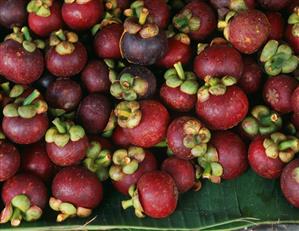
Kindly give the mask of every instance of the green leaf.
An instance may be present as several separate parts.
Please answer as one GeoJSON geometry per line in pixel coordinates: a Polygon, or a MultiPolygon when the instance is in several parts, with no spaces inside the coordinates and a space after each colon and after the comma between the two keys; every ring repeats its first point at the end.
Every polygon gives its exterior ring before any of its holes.
{"type": "MultiPolygon", "coordinates": [[[[225,230],[239,229],[246,227],[254,226],[258,224],[287,223],[299,223],[299,210],[289,205],[282,195],[280,189],[278,180],[267,180],[258,176],[249,169],[245,174],[236,180],[228,181],[224,181],[220,184],[213,184],[206,181],[203,182],[203,188],[198,192],[190,192],[180,195],[178,207],[176,212],[168,218],[162,219],[155,219],[147,218],[139,219],[135,217],[133,209],[129,209],[125,211],[121,209],[121,201],[128,198],[116,192],[109,185],[105,194],[105,199],[99,208],[95,210],[91,216],[85,219],[73,218],[59,224],[55,223],[55,213],[46,210],[42,219],[33,223],[23,222],[20,227],[13,230],[58,230],[69,230],[80,229],[89,230],[110,229],[133,230],[225,230]]],[[[1,231],[7,230],[11,230],[10,225],[0,225],[1,231]]]]}

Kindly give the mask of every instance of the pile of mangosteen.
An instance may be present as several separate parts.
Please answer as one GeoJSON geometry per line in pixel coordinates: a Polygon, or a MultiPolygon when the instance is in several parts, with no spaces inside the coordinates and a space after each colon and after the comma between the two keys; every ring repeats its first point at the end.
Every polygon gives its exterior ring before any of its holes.
{"type": "Polygon", "coordinates": [[[0,183],[3,206],[0,215],[0,223],[10,222],[12,226],[18,226],[22,221],[31,222],[41,218],[47,205],[57,216],[57,223],[73,217],[89,217],[105,198],[106,187],[112,187],[129,198],[120,205],[125,209],[133,207],[137,217],[165,218],[175,212],[180,194],[206,187],[206,180],[219,185],[223,181],[235,179],[244,173],[249,167],[260,176],[269,179],[279,179],[282,192],[287,200],[295,207],[299,207],[299,159],[295,156],[299,151],[299,92],[298,76],[299,32],[299,0],[289,0],[83,0],[0,0],[0,103],[1,111],[0,154],[0,183]]]}

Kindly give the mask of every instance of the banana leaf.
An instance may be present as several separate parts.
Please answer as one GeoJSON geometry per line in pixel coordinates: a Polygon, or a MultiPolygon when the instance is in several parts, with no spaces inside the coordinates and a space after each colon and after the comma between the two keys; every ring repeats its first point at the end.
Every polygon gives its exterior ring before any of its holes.
{"type": "MultiPolygon", "coordinates": [[[[120,203],[126,197],[119,194],[111,189],[106,192],[105,199],[99,208],[95,210],[92,216],[86,219],[82,219],[74,218],[58,224],[55,221],[55,213],[46,210],[42,220],[32,223],[27,223],[23,222],[20,227],[13,230],[89,230],[112,229],[133,230],[231,230],[254,226],[260,224],[299,223],[299,210],[289,205],[283,196],[280,189],[278,180],[271,181],[263,179],[249,169],[245,174],[236,180],[228,181],[223,181],[220,185],[204,182],[203,188],[198,192],[189,192],[180,196],[178,207],[176,212],[168,218],[159,220],[148,218],[139,219],[134,216],[133,209],[122,210],[120,203]]],[[[9,225],[0,225],[0,230],[12,230],[9,225]]]]}

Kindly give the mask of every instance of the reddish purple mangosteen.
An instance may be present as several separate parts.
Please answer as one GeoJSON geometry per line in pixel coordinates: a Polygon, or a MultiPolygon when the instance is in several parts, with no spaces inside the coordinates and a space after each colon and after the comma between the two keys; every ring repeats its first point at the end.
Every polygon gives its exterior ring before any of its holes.
{"type": "Polygon", "coordinates": [[[114,152],[112,156],[112,166],[110,167],[109,174],[112,181],[113,185],[116,189],[118,191],[125,195],[129,195],[129,188],[133,185],[135,185],[141,176],[147,172],[150,172],[158,169],[157,161],[154,155],[150,152],[141,148],[133,146],[131,146],[127,149],[119,149],[114,152]]]}
{"type": "Polygon", "coordinates": [[[201,120],[210,128],[213,130],[226,130],[233,127],[237,125],[244,119],[247,114],[249,105],[247,97],[243,90],[233,84],[236,82],[235,78],[231,78],[230,76],[226,76],[221,79],[217,78],[212,78],[208,80],[204,86],[199,89],[198,94],[198,99],[196,105],[196,113],[201,120]]]}
{"type": "Polygon", "coordinates": [[[109,79],[109,69],[107,65],[103,61],[99,60],[92,60],[88,62],[88,63],[81,73],[81,80],[83,84],[89,93],[108,93],[110,89],[111,82],[109,79]]]}
{"type": "Polygon", "coordinates": [[[46,99],[49,104],[50,107],[57,109],[61,109],[65,111],[71,111],[75,109],[76,109],[80,102],[82,95],[82,91],[80,85],[76,82],[68,78],[58,78],[49,84],[46,91],[46,99]]]}
{"type": "Polygon", "coordinates": [[[4,134],[1,131],[0,136],[1,140],[0,141],[0,167],[1,165],[0,172],[0,182],[6,181],[10,178],[15,175],[15,173],[19,170],[20,164],[20,156],[19,152],[15,146],[11,143],[5,140],[4,134]]]}
{"type": "Polygon", "coordinates": [[[175,210],[177,205],[178,197],[178,190],[175,183],[174,179],[167,173],[163,171],[153,171],[143,174],[142,176],[138,181],[135,188],[134,186],[130,187],[129,194],[132,198],[130,200],[122,202],[122,208],[126,209],[133,206],[135,210],[135,216],[140,217],[148,216],[152,218],[164,218],[170,216],[175,210]]]}
{"type": "Polygon", "coordinates": [[[133,101],[139,99],[144,99],[149,98],[153,96],[156,90],[156,77],[147,67],[138,65],[132,65],[123,69],[121,73],[114,79],[109,78],[112,82],[110,89],[111,95],[120,100],[133,101]]]}
{"type": "Polygon", "coordinates": [[[44,141],[40,141],[40,142],[26,146],[22,149],[21,163],[21,167],[22,171],[29,172],[30,172],[38,176],[46,182],[53,178],[54,172],[54,170],[55,166],[49,158],[46,149],[46,144],[44,141]]]}
{"type": "Polygon", "coordinates": [[[268,20],[268,19],[264,13],[255,9],[250,9],[252,10],[247,10],[241,11],[237,13],[228,13],[225,18],[225,21],[221,21],[218,23],[218,27],[224,29],[224,35],[228,41],[232,43],[232,45],[242,53],[247,54],[251,54],[256,52],[267,40],[271,30],[271,25],[268,20]]]}
{"type": "Polygon", "coordinates": [[[293,91],[295,90],[298,85],[296,79],[290,76],[284,75],[281,75],[269,78],[268,78],[264,86],[263,93],[263,95],[265,102],[275,110],[282,113],[287,113],[292,111],[292,105],[291,100],[293,91]]]}
{"type": "Polygon", "coordinates": [[[211,6],[206,3],[202,1],[193,0],[184,7],[178,14],[173,17],[173,24],[180,32],[185,33],[189,35],[191,39],[196,40],[202,40],[206,38],[216,29],[217,25],[217,20],[216,15],[214,11],[211,6]]]}
{"type": "Polygon", "coordinates": [[[111,104],[106,96],[100,94],[94,93],[96,94],[91,94],[85,97],[81,102],[78,109],[77,114],[78,118],[81,122],[83,126],[87,133],[94,134],[104,131],[109,120],[112,108],[111,109],[111,104]]]}
{"type": "Polygon", "coordinates": [[[299,208],[299,199],[298,195],[299,185],[299,178],[298,174],[299,170],[299,159],[295,159],[286,166],[283,170],[280,180],[280,186],[283,193],[283,194],[289,203],[293,205],[294,207],[299,208]]]}
{"type": "Polygon", "coordinates": [[[189,37],[184,34],[179,34],[173,37],[169,38],[168,39],[168,48],[165,54],[156,64],[165,68],[171,68],[174,64],[179,63],[186,64],[190,61],[192,53],[192,50],[190,45],[190,41],[189,37]]]}
{"type": "Polygon", "coordinates": [[[161,169],[171,175],[175,181],[176,184],[179,192],[182,193],[186,192],[193,188],[196,184],[195,179],[196,176],[194,167],[191,161],[182,159],[175,157],[169,157],[163,161],[161,169]]]}
{"type": "Polygon", "coordinates": [[[82,218],[90,216],[92,212],[92,209],[96,208],[101,202],[103,198],[103,188],[101,183],[98,179],[96,175],[83,167],[77,166],[73,166],[67,167],[59,171],[53,180],[52,185],[52,196],[49,201],[50,208],[59,213],[56,220],[57,222],[61,222],[69,218],[74,217],[82,217],[82,218]]]}
{"type": "Polygon", "coordinates": [[[46,62],[46,66],[49,72],[56,76],[61,77],[71,77],[78,74],[82,71],[84,67],[87,62],[87,52],[85,47],[82,43],[78,41],[78,37],[74,32],[64,31],[60,29],[60,30],[51,33],[49,41],[50,48],[47,50],[45,58],[46,62]]]}
{"type": "Polygon", "coordinates": [[[51,1],[45,0],[40,1],[38,0],[32,0],[28,3],[27,8],[28,13],[29,11],[28,20],[28,24],[30,29],[37,35],[41,37],[45,37],[50,35],[53,31],[57,31],[58,30],[62,27],[63,23],[62,17],[61,14],[61,7],[59,1],[55,0],[51,1]]]}
{"type": "Polygon", "coordinates": [[[108,59],[119,59],[122,57],[121,54],[119,44],[121,38],[123,33],[124,29],[123,25],[115,21],[109,22],[110,21],[106,22],[109,25],[104,25],[100,24],[102,28],[98,31],[96,32],[94,40],[94,50],[98,57],[108,59]]]}
{"type": "Polygon", "coordinates": [[[28,173],[23,173],[14,176],[5,182],[2,188],[1,195],[5,206],[0,215],[0,223],[6,223],[10,221],[12,226],[19,226],[23,220],[30,222],[38,220],[41,216],[46,205],[48,200],[47,189],[42,180],[38,177],[32,174],[28,173]]]}
{"type": "Polygon", "coordinates": [[[166,132],[169,121],[169,114],[166,108],[159,102],[155,100],[143,100],[138,102],[136,101],[123,101],[117,105],[114,111],[117,118],[118,125],[122,127],[127,135],[129,142],[134,145],[145,148],[149,148],[161,142],[166,136],[166,132]]]}
{"type": "Polygon", "coordinates": [[[53,127],[49,128],[45,136],[47,153],[49,157],[53,163],[59,166],[67,166],[79,164],[81,160],[83,160],[89,147],[89,142],[84,130],[80,125],[77,125],[70,121],[63,121],[57,118],[51,122],[55,125],[53,127]]]}
{"type": "Polygon", "coordinates": [[[38,90],[26,89],[20,85],[15,85],[10,92],[10,97],[12,98],[12,102],[6,105],[3,109],[3,114],[2,127],[3,131],[7,138],[8,138],[15,143],[20,144],[31,144],[36,142],[40,140],[45,134],[48,127],[48,120],[47,113],[48,107],[46,102],[42,99],[38,90]]]}
{"type": "Polygon", "coordinates": [[[203,155],[207,152],[208,147],[208,143],[211,138],[211,134],[209,130],[197,119],[192,117],[187,116],[179,117],[172,121],[168,127],[167,134],[167,139],[168,147],[173,153],[176,157],[189,160],[203,155]]]}
{"type": "Polygon", "coordinates": [[[180,62],[175,64],[174,63],[174,68],[169,69],[165,72],[164,77],[166,81],[160,88],[160,98],[164,101],[165,105],[174,110],[184,112],[190,111],[194,108],[196,101],[196,94],[199,87],[197,80],[197,78],[193,72],[185,72],[180,62]]]}
{"type": "Polygon", "coordinates": [[[37,80],[42,74],[44,70],[44,59],[40,49],[45,47],[45,43],[40,40],[33,40],[27,27],[19,28],[14,26],[13,33],[6,36],[5,40],[0,44],[0,74],[10,81],[20,84],[30,84],[37,80]]]}
{"type": "Polygon", "coordinates": [[[94,25],[100,20],[104,13],[104,7],[102,1],[103,0],[64,0],[62,7],[61,13],[62,13],[63,20],[67,25],[69,27],[74,30],[86,30],[90,28],[94,25]]]}
{"type": "Polygon", "coordinates": [[[289,137],[281,133],[277,132],[267,136],[263,137],[259,136],[254,139],[250,144],[248,154],[249,163],[252,169],[259,175],[263,177],[268,179],[272,179],[279,178],[282,172],[285,165],[292,160],[299,149],[299,140],[295,137],[289,137]]]}

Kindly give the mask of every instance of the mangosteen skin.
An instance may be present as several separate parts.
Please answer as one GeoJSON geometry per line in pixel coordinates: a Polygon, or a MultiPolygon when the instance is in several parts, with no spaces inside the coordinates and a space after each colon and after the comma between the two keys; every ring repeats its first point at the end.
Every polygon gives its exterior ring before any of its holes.
{"type": "Polygon", "coordinates": [[[81,80],[89,93],[108,93],[110,90],[111,82],[109,79],[109,71],[107,66],[103,61],[99,60],[91,60],[93,61],[89,61],[89,62],[84,69],[81,74],[81,80]]]}
{"type": "Polygon", "coordinates": [[[62,28],[63,22],[61,14],[61,9],[60,5],[58,1],[54,1],[52,6],[48,9],[50,9],[50,16],[46,17],[38,16],[37,14],[33,13],[29,13],[28,18],[28,24],[31,30],[37,35],[42,37],[46,37],[50,35],[51,32],[56,31],[62,28]]]}
{"type": "Polygon", "coordinates": [[[38,177],[30,173],[22,173],[17,175],[16,175],[8,180],[3,184],[2,191],[1,193],[2,199],[5,205],[8,205],[15,196],[22,194],[26,195],[30,200],[32,204],[37,206],[42,209],[47,205],[48,199],[47,189],[45,185],[42,180],[38,177]]]}
{"type": "Polygon", "coordinates": [[[124,147],[122,148],[129,147],[131,145],[130,142],[127,137],[126,130],[121,127],[117,126],[114,130],[111,138],[112,139],[114,144],[120,147],[124,147]]]}
{"type": "Polygon", "coordinates": [[[210,95],[208,100],[201,102],[199,99],[196,104],[196,113],[200,119],[202,119],[209,128],[213,130],[226,130],[235,126],[243,120],[247,114],[248,110],[249,104],[246,94],[239,87],[235,86],[230,86],[232,87],[227,87],[226,94],[219,96],[210,95]]]}
{"type": "Polygon", "coordinates": [[[21,167],[22,171],[26,172],[30,172],[38,176],[45,182],[46,182],[51,179],[54,173],[54,165],[49,158],[47,154],[45,142],[43,141],[36,143],[31,145],[25,146],[22,151],[21,162],[21,167]]]}
{"type": "Polygon", "coordinates": [[[293,49],[296,54],[299,54],[299,36],[294,36],[292,32],[293,25],[287,25],[286,32],[285,30],[285,35],[286,39],[289,44],[293,49]]]}
{"type": "Polygon", "coordinates": [[[234,179],[243,174],[246,170],[248,166],[247,157],[247,149],[245,144],[241,138],[235,133],[231,131],[218,131],[214,133],[210,142],[216,149],[218,153],[219,162],[223,168],[223,174],[221,177],[222,179],[229,180],[234,179]]]}
{"type": "Polygon", "coordinates": [[[55,47],[51,47],[46,53],[45,59],[46,61],[46,66],[49,72],[50,72],[54,75],[60,77],[71,77],[78,74],[82,71],[84,67],[87,62],[87,53],[86,49],[82,43],[78,42],[79,43],[74,44],[75,48],[73,52],[70,54],[65,55],[61,55],[56,52],[55,47]]]}
{"type": "Polygon", "coordinates": [[[291,98],[291,102],[293,111],[295,114],[299,114],[299,87],[295,87],[297,88],[293,91],[291,98]]]}
{"type": "Polygon", "coordinates": [[[124,129],[126,133],[131,144],[141,147],[146,148],[152,147],[160,142],[165,138],[166,134],[167,127],[169,122],[169,114],[167,110],[160,102],[153,100],[144,100],[139,102],[140,104],[140,108],[142,116],[140,123],[135,127],[130,129],[126,128],[124,129]]]}
{"type": "Polygon", "coordinates": [[[243,73],[241,78],[239,79],[238,84],[244,91],[246,94],[250,94],[254,93],[258,91],[261,85],[262,79],[262,71],[261,67],[257,64],[254,58],[250,56],[245,56],[244,58],[243,56],[244,64],[244,68],[243,73]]]}
{"type": "Polygon", "coordinates": [[[176,208],[177,204],[178,196],[178,190],[175,183],[174,179],[167,173],[162,171],[153,171],[144,174],[139,180],[137,184],[138,195],[141,204],[146,215],[152,218],[163,218],[168,216],[174,212],[176,208]]]}
{"type": "Polygon", "coordinates": [[[74,81],[70,79],[66,78],[59,78],[52,82],[51,83],[48,87],[46,91],[46,99],[49,105],[54,108],[62,109],[66,111],[70,111],[76,109],[76,108],[79,104],[82,96],[82,91],[80,85],[74,81]]]}
{"type": "Polygon", "coordinates": [[[245,54],[251,54],[256,52],[267,40],[271,30],[271,26],[265,14],[257,10],[253,9],[251,10],[241,11],[229,22],[228,39],[236,49],[245,54]]]}
{"type": "Polygon", "coordinates": [[[81,4],[75,2],[73,3],[64,3],[61,10],[62,14],[63,20],[67,25],[69,27],[74,30],[79,30],[79,31],[88,29],[97,23],[103,15],[104,11],[102,0],[92,0],[85,3],[81,4]]]}
{"type": "Polygon", "coordinates": [[[181,91],[179,87],[175,88],[168,87],[165,83],[161,86],[160,91],[160,96],[163,101],[170,109],[182,112],[187,112],[193,109],[195,105],[197,99],[196,94],[193,95],[187,94],[181,91]]]}
{"type": "Polygon", "coordinates": [[[5,141],[1,141],[0,144],[0,167],[1,165],[0,172],[0,182],[2,182],[12,177],[18,170],[20,166],[20,156],[19,152],[14,145],[10,143],[5,141]]]}
{"type": "Polygon", "coordinates": [[[30,119],[27,119],[19,117],[4,117],[2,121],[2,128],[5,135],[8,138],[12,141],[17,144],[31,144],[36,142],[40,140],[45,134],[48,128],[48,119],[46,114],[37,114],[36,116],[30,119]]]}
{"type": "Polygon", "coordinates": [[[21,44],[13,40],[9,39],[0,44],[0,74],[4,76],[7,79],[13,82],[20,84],[30,84],[38,79],[42,74],[44,70],[44,59],[41,52],[38,48],[33,52],[29,52],[25,50],[21,44]]]}
{"type": "Polygon", "coordinates": [[[78,118],[81,122],[83,126],[87,133],[94,134],[102,132],[105,128],[107,124],[112,110],[110,101],[109,100],[106,96],[99,94],[95,93],[87,96],[82,100],[79,106],[77,113],[78,118]]]}
{"type": "Polygon", "coordinates": [[[117,181],[112,181],[113,186],[117,189],[116,190],[125,195],[129,195],[128,193],[130,186],[131,186],[137,183],[141,176],[147,172],[150,172],[158,169],[158,164],[156,159],[154,155],[148,151],[146,151],[144,160],[140,163],[136,172],[132,174],[128,175],[129,174],[125,174],[121,180],[117,181]]]}
{"type": "Polygon", "coordinates": [[[262,137],[256,137],[250,144],[248,152],[248,157],[249,163],[252,169],[259,175],[265,178],[270,179],[274,179],[279,178],[285,165],[280,159],[281,158],[275,158],[277,159],[270,158],[266,155],[264,145],[263,147],[264,138],[262,137]]]}
{"type": "Polygon", "coordinates": [[[77,141],[69,141],[65,146],[61,147],[58,146],[54,143],[47,143],[46,146],[47,153],[49,157],[53,163],[59,166],[66,166],[75,165],[79,164],[81,160],[83,160],[86,155],[89,145],[88,139],[85,135],[84,137],[77,141]]]}
{"type": "Polygon", "coordinates": [[[289,203],[293,205],[294,207],[299,208],[299,199],[298,195],[299,187],[299,182],[297,181],[296,180],[296,176],[293,171],[299,167],[299,159],[294,159],[296,160],[291,161],[283,170],[280,180],[280,186],[283,193],[283,194],[289,203]]]}
{"type": "Polygon", "coordinates": [[[195,119],[195,118],[187,116],[183,116],[177,118],[172,121],[168,127],[167,132],[167,139],[168,145],[171,150],[176,157],[189,160],[193,159],[194,157],[191,153],[191,149],[184,146],[183,141],[185,135],[184,132],[184,124],[189,121],[195,119]]]}
{"type": "Polygon", "coordinates": [[[156,90],[156,78],[155,76],[147,67],[138,65],[132,65],[123,69],[119,76],[120,77],[124,74],[126,73],[131,75],[133,76],[137,76],[147,81],[148,85],[148,88],[146,94],[142,96],[139,96],[139,99],[145,99],[150,97],[153,96],[156,90]]]}
{"type": "Polygon", "coordinates": [[[203,79],[207,76],[218,77],[222,78],[224,76],[228,75],[234,77],[238,80],[242,76],[244,65],[241,54],[236,49],[225,44],[220,44],[218,45],[213,45],[205,49],[198,55],[196,57],[194,61],[194,70],[198,77],[203,79]]]}
{"type": "Polygon", "coordinates": [[[268,10],[277,11],[282,10],[282,9],[287,7],[289,3],[293,2],[290,0],[257,0],[257,1],[260,5],[261,6],[266,9],[268,10]]]}
{"type": "Polygon", "coordinates": [[[96,175],[85,168],[80,166],[72,166],[61,169],[54,178],[52,184],[52,194],[55,198],[65,202],[71,203],[77,207],[81,207],[91,209],[97,207],[103,198],[103,190],[101,182],[98,179],[96,175]]]}
{"type": "Polygon", "coordinates": [[[97,32],[97,33],[94,40],[94,50],[98,57],[102,58],[115,59],[119,59],[121,58],[121,54],[119,46],[119,43],[124,29],[122,24],[113,23],[111,24],[104,27],[104,28],[97,32]]]}
{"type": "Polygon", "coordinates": [[[192,13],[193,16],[199,17],[200,21],[200,26],[198,30],[190,32],[189,34],[192,39],[197,41],[199,40],[203,40],[213,32],[216,28],[217,24],[217,20],[216,15],[212,7],[206,3],[202,1],[193,0],[185,6],[184,9],[189,9],[192,13]]]}
{"type": "Polygon", "coordinates": [[[283,18],[281,14],[282,13],[276,12],[271,12],[271,11],[265,13],[271,26],[271,29],[268,40],[275,39],[273,40],[278,40],[278,41],[282,39],[285,27],[285,23],[283,18]]]}
{"type": "Polygon", "coordinates": [[[287,113],[292,111],[292,105],[291,100],[292,94],[295,89],[298,85],[298,84],[295,78],[285,75],[281,75],[273,77],[267,79],[266,83],[264,84],[263,95],[264,100],[270,107],[276,111],[283,113],[287,113]]]}
{"type": "Polygon", "coordinates": [[[169,38],[168,41],[168,48],[165,54],[156,64],[165,68],[172,68],[175,63],[181,62],[183,65],[188,63],[192,55],[192,50],[190,46],[186,44],[185,44],[178,40],[174,38],[169,38]]]}
{"type": "Polygon", "coordinates": [[[21,26],[25,24],[26,23],[27,15],[26,6],[28,2],[28,0],[1,0],[0,3],[0,24],[5,27],[7,28],[11,28],[14,26],[21,26]]]}
{"type": "Polygon", "coordinates": [[[149,11],[149,21],[156,24],[159,28],[164,29],[168,26],[170,16],[170,12],[169,7],[166,2],[165,0],[144,0],[144,5],[149,11]]]}
{"type": "Polygon", "coordinates": [[[120,47],[122,55],[125,58],[131,63],[142,65],[151,65],[164,56],[167,50],[168,44],[167,38],[165,32],[160,30],[158,35],[150,38],[144,39],[138,34],[129,34],[128,32],[124,32],[122,38],[120,42],[120,47]]]}
{"type": "Polygon", "coordinates": [[[179,192],[182,193],[189,191],[194,185],[195,183],[195,173],[194,168],[190,161],[177,158],[173,156],[168,158],[163,161],[161,169],[171,175],[175,181],[176,184],[179,192]]]}

